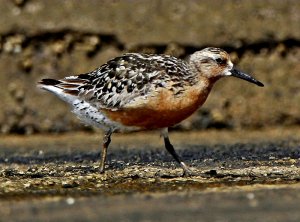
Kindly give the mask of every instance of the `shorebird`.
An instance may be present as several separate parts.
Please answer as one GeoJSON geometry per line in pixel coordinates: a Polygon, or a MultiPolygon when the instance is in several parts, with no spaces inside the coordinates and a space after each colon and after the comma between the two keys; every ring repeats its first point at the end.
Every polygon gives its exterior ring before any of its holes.
{"type": "Polygon", "coordinates": [[[209,47],[194,53],[185,61],[169,55],[128,53],[110,60],[92,72],[66,77],[60,80],[50,79],[42,79],[39,83],[40,87],[53,93],[61,99],[70,104],[75,115],[86,124],[95,126],[103,129],[105,133],[103,139],[100,167],[100,172],[104,173],[107,150],[110,143],[112,133],[119,132],[128,132],[146,130],[160,129],[164,140],[165,148],[181,166],[185,176],[191,172],[175,151],[169,139],[168,128],[180,122],[190,116],[204,103],[216,81],[225,76],[233,76],[255,84],[262,87],[263,84],[249,75],[236,69],[231,61],[228,53],[219,48],[209,47]]]}

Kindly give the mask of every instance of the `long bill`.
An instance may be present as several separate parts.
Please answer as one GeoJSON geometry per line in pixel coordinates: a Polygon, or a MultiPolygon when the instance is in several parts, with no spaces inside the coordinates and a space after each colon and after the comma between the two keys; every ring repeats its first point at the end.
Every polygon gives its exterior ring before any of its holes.
{"type": "Polygon", "coordinates": [[[233,68],[229,71],[231,72],[231,76],[233,76],[247,81],[255,84],[261,87],[262,87],[265,85],[259,81],[255,79],[251,76],[238,70],[234,68],[233,68]]]}

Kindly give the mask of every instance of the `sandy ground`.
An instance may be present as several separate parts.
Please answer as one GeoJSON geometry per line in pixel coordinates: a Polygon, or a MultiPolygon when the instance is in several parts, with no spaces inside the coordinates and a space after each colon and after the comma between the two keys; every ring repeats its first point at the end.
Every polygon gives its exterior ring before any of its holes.
{"type": "Polygon", "coordinates": [[[171,133],[170,137],[176,149],[196,175],[191,177],[182,177],[182,171],[164,149],[158,133],[154,132],[113,136],[108,158],[107,170],[105,174],[99,174],[99,145],[101,135],[77,133],[76,134],[23,136],[0,136],[0,221],[110,221],[185,221],[189,220],[204,221],[300,221],[300,149],[299,128],[278,128],[268,130],[254,131],[225,131],[177,132],[171,133]]]}

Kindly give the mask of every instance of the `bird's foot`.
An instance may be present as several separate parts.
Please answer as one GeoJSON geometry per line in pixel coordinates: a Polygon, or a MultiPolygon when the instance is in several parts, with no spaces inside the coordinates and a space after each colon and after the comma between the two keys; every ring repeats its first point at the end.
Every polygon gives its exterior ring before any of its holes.
{"type": "Polygon", "coordinates": [[[198,174],[190,169],[185,163],[182,162],[180,163],[183,170],[182,178],[183,177],[189,177],[198,176],[198,174]]]}

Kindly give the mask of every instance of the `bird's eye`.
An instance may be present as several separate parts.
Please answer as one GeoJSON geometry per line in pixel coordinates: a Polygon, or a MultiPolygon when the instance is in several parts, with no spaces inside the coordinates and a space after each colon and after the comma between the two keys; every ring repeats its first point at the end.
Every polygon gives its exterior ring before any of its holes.
{"type": "Polygon", "coordinates": [[[219,64],[221,64],[221,65],[226,63],[226,60],[221,58],[216,58],[216,62],[219,64]]]}

